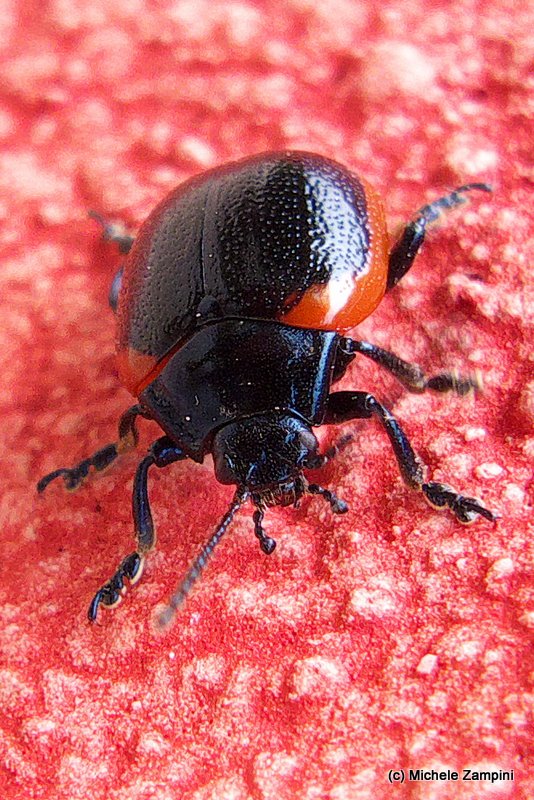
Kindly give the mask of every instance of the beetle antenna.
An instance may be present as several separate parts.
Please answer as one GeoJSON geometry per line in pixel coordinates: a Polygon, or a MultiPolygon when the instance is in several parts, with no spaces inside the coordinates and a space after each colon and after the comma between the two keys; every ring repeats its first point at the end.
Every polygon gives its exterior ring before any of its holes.
{"type": "Polygon", "coordinates": [[[161,629],[166,629],[172,622],[177,610],[181,606],[205,567],[213,551],[226,531],[236,513],[249,496],[249,491],[238,488],[229,509],[222,519],[215,532],[203,548],[189,569],[186,575],[176,591],[170,599],[165,609],[158,616],[156,625],[161,629]]]}

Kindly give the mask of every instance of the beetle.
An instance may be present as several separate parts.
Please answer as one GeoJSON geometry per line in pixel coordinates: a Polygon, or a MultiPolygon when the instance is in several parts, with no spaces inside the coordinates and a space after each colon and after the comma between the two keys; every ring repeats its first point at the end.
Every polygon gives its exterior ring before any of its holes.
{"type": "Polygon", "coordinates": [[[427,228],[443,211],[461,204],[470,190],[492,191],[485,183],[469,183],[419,209],[390,250],[382,201],[371,185],[335,161],[308,152],[288,151],[260,154],[208,171],[185,182],[160,202],[141,227],[135,240],[93,213],[103,226],[105,238],[116,242],[127,259],[110,287],[110,304],[117,315],[117,358],[120,381],[138,400],[119,420],[118,439],[71,468],[56,469],[37,482],[39,493],[60,476],[68,489],[76,489],[88,476],[109,466],[123,452],[138,444],[137,418],[156,420],[163,432],[137,466],[133,489],[133,516],[137,548],[123,559],[114,574],[95,594],[87,615],[95,621],[99,607],[116,605],[127,587],[140,578],[145,558],[156,542],[147,489],[149,471],[188,458],[200,463],[211,453],[218,482],[237,486],[230,507],[161,615],[160,624],[169,624],[238,510],[247,501],[252,502],[255,535],[264,554],[272,553],[277,542],[263,531],[263,518],[268,507],[296,505],[305,494],[320,495],[337,515],[347,512],[347,504],[331,491],[306,479],[304,470],[320,468],[350,441],[348,436],[322,454],[312,428],[374,416],[388,435],[403,479],[437,509],[449,509],[461,523],[471,523],[478,515],[492,522],[498,517],[477,499],[464,496],[449,485],[427,480],[425,464],[415,453],[398,420],[372,394],[361,391],[330,391],[359,353],[385,368],[411,392],[453,392],[462,396],[479,387],[476,378],[444,372],[428,378],[420,368],[371,343],[350,338],[346,333],[367,317],[410,268],[425,239],[427,228]]]}

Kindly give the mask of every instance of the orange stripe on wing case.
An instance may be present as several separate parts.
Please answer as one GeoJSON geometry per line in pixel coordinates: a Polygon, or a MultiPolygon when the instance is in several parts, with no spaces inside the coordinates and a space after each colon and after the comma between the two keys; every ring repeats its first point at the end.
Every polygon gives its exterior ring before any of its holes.
{"type": "Polygon", "coordinates": [[[332,277],[326,284],[313,285],[306,291],[296,305],[280,317],[280,321],[292,325],[323,330],[334,330],[343,333],[352,328],[369,316],[379,304],[385,292],[388,272],[389,246],[387,227],[383,205],[379,196],[366,180],[359,178],[365,190],[367,210],[369,241],[368,264],[366,270],[356,275],[352,274],[349,269],[337,278],[332,277]]]}
{"type": "Polygon", "coordinates": [[[149,384],[157,378],[174,355],[183,345],[183,340],[179,340],[174,347],[161,358],[139,352],[131,348],[127,348],[117,352],[117,364],[119,377],[122,384],[133,396],[139,396],[149,384]]]}
{"type": "Polygon", "coordinates": [[[157,360],[154,356],[140,353],[130,348],[121,349],[117,354],[117,365],[119,377],[122,384],[132,395],[137,396],[145,385],[153,379],[152,374],[158,365],[157,360]]]}

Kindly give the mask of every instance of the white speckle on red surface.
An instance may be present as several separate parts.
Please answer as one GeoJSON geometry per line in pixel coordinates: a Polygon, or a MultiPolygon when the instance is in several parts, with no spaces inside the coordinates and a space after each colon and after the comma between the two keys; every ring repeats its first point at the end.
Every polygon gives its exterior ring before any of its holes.
{"type": "MultiPolygon", "coordinates": [[[[203,658],[195,659],[191,665],[191,671],[197,681],[208,686],[219,684],[224,678],[228,668],[225,659],[219,654],[213,653],[203,658]]],[[[188,673],[184,670],[184,676],[188,673]]]]}
{"type": "Polygon", "coordinates": [[[531,425],[534,425],[534,381],[530,381],[527,385],[523,387],[519,401],[519,407],[525,418],[525,421],[531,425]]]}
{"type": "Polygon", "coordinates": [[[100,79],[110,83],[121,79],[130,72],[132,60],[135,56],[130,35],[126,32],[111,28],[102,28],[91,33],[84,37],[77,55],[89,62],[98,60],[100,79]]]}
{"type": "Polygon", "coordinates": [[[529,628],[534,629],[534,610],[532,611],[527,611],[519,617],[519,622],[529,628]]]}
{"type": "Polygon", "coordinates": [[[515,570],[515,565],[513,560],[508,557],[497,559],[489,568],[485,577],[485,581],[488,592],[498,596],[506,596],[510,589],[509,579],[513,577],[515,570]]]}
{"type": "Polygon", "coordinates": [[[360,80],[365,88],[365,92],[368,98],[377,101],[390,97],[397,92],[403,92],[409,95],[419,96],[426,93],[427,97],[436,94],[435,84],[436,70],[432,60],[420,49],[408,43],[399,41],[387,41],[373,46],[366,55],[364,59],[360,80]]]}
{"type": "Polygon", "coordinates": [[[325,696],[335,697],[344,686],[350,685],[350,678],[343,664],[337,661],[320,656],[314,656],[295,663],[292,679],[293,688],[292,699],[307,695],[311,696],[315,699],[325,696]]]}
{"type": "MultiPolygon", "coordinates": [[[[240,776],[231,776],[216,780],[209,781],[199,789],[187,795],[187,800],[228,800],[251,800],[251,795],[244,778],[240,776]]],[[[175,800],[176,795],[169,795],[170,800],[175,800]]],[[[158,793],[156,798],[159,800],[160,796],[158,793]]]]}
{"type": "Polygon", "coordinates": [[[475,305],[478,313],[486,317],[490,320],[495,320],[497,316],[503,308],[503,299],[493,288],[483,285],[479,282],[462,273],[457,273],[449,276],[446,280],[446,284],[452,300],[456,302],[461,299],[467,299],[475,305]]]}
{"type": "Polygon", "coordinates": [[[451,167],[455,174],[480,178],[489,183],[499,165],[499,154],[495,150],[484,147],[478,139],[465,132],[462,132],[448,140],[446,160],[451,167]]]}
{"type": "Polygon", "coordinates": [[[514,561],[510,558],[502,558],[493,563],[490,569],[490,572],[494,578],[498,579],[506,577],[511,575],[514,571],[514,561]]]}
{"type": "Polygon", "coordinates": [[[464,436],[466,442],[478,441],[482,441],[486,438],[487,434],[486,430],[482,428],[469,426],[465,429],[464,436]]]}
{"type": "Polygon", "coordinates": [[[504,488],[503,495],[509,502],[519,508],[519,507],[524,506],[526,498],[526,494],[524,490],[516,484],[511,483],[507,483],[504,488]]]}
{"type": "Polygon", "coordinates": [[[437,668],[439,661],[438,657],[434,654],[428,653],[422,658],[416,668],[417,673],[424,675],[429,675],[433,673],[437,668]]]}
{"type": "Polygon", "coordinates": [[[152,732],[140,736],[137,747],[138,751],[141,756],[154,756],[156,757],[166,755],[172,747],[171,743],[160,734],[152,732]]]}
{"type": "Polygon", "coordinates": [[[298,757],[286,751],[269,750],[258,754],[254,761],[253,768],[253,778],[261,797],[275,797],[284,800],[294,797],[293,778],[295,771],[303,765],[298,757]]]}
{"type": "Polygon", "coordinates": [[[476,467],[474,471],[476,476],[479,478],[487,480],[493,480],[501,476],[505,472],[502,466],[494,462],[486,462],[476,467]]]}
{"type": "Polygon", "coordinates": [[[182,153],[195,161],[201,168],[206,169],[215,165],[216,161],[216,153],[207,143],[196,137],[192,136],[186,136],[180,141],[179,148],[182,153]]]}
{"type": "Polygon", "coordinates": [[[522,449],[525,455],[529,460],[534,461],[534,437],[530,437],[525,440],[523,444],[522,449]]]}
{"type": "Polygon", "coordinates": [[[350,607],[353,612],[367,619],[395,617],[402,605],[402,596],[400,585],[394,584],[385,576],[381,577],[373,576],[366,584],[365,588],[360,588],[351,593],[350,607]]]}

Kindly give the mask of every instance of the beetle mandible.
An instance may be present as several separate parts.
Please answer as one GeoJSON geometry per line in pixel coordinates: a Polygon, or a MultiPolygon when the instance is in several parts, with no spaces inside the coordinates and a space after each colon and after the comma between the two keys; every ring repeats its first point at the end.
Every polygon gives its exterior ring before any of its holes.
{"type": "Polygon", "coordinates": [[[39,493],[60,476],[69,490],[77,488],[89,474],[109,466],[121,453],[137,444],[137,418],[155,419],[165,434],[154,442],[137,467],[132,494],[136,549],[123,559],[114,575],[96,592],[88,611],[89,620],[95,620],[99,606],[113,606],[121,599],[127,580],[131,585],[140,578],[146,554],[154,547],[155,537],[147,486],[148,471],[188,458],[199,462],[212,453],[217,481],[237,486],[231,505],[170,601],[159,622],[167,624],[192,587],[235,514],[246,501],[252,502],[254,531],[263,553],[272,554],[276,543],[261,526],[267,507],[295,505],[304,494],[321,495],[336,514],[345,513],[348,505],[329,490],[306,479],[304,470],[321,468],[351,437],[320,454],[313,427],[375,417],[388,435],[403,479],[437,509],[450,509],[461,523],[470,523],[479,515],[491,521],[498,517],[477,499],[466,497],[448,485],[426,480],[426,469],[394,415],[371,394],[361,391],[330,391],[358,353],[390,371],[411,392],[454,392],[462,396],[477,388],[477,379],[445,372],[429,377],[418,367],[373,344],[347,337],[347,332],[368,316],[411,267],[425,237],[427,226],[445,210],[461,204],[470,190],[491,191],[485,183],[469,183],[420,209],[390,250],[382,202],[370,185],[333,160],[306,152],[286,151],[258,155],[208,171],[182,184],[161,202],[142,225],[135,241],[101,219],[105,237],[115,241],[127,259],[110,287],[110,304],[117,313],[117,356],[120,381],[139,400],[120,418],[118,440],[73,467],[55,470],[38,481],[39,493]]]}

